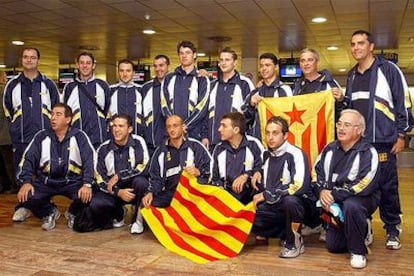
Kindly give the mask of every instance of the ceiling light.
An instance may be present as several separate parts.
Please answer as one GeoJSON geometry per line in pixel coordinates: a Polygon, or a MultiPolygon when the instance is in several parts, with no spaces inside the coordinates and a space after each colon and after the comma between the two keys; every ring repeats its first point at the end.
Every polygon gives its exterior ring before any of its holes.
{"type": "Polygon", "coordinates": [[[153,30],[151,29],[144,29],[142,32],[145,34],[150,35],[157,33],[153,30]]]}
{"type": "Polygon", "coordinates": [[[20,46],[25,44],[24,41],[15,40],[13,41],[12,42],[13,45],[17,45],[20,46]]]}
{"type": "Polygon", "coordinates": [[[151,19],[151,15],[147,13],[144,15],[144,17],[146,20],[150,20],[151,19]]]}
{"type": "Polygon", "coordinates": [[[338,50],[338,47],[334,45],[330,45],[332,46],[328,46],[326,49],[330,51],[333,51],[338,50]]]}
{"type": "Polygon", "coordinates": [[[205,57],[206,55],[206,53],[200,52],[198,52],[197,55],[199,57],[205,57]]]}
{"type": "Polygon", "coordinates": [[[323,23],[327,21],[328,20],[324,17],[314,17],[316,18],[312,18],[312,22],[317,23],[323,23]]]}
{"type": "Polygon", "coordinates": [[[4,64],[0,64],[0,68],[6,68],[6,65],[4,64]]]}
{"type": "Polygon", "coordinates": [[[337,70],[340,72],[346,72],[346,68],[341,68],[337,70]]]}

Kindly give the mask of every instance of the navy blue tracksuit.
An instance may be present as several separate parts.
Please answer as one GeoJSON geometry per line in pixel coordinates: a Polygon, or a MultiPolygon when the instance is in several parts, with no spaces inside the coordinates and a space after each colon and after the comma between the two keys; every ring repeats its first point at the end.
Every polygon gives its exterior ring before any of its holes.
{"type": "Polygon", "coordinates": [[[343,252],[348,250],[352,254],[365,255],[367,251],[364,241],[367,234],[367,220],[377,208],[379,201],[379,192],[377,179],[378,161],[378,153],[370,144],[360,140],[352,148],[345,152],[341,147],[338,140],[328,144],[318,158],[314,166],[313,185],[318,194],[325,189],[332,191],[332,195],[336,203],[341,207],[344,217],[344,224],[336,228],[332,226],[328,226],[327,233],[326,246],[330,252],[343,252]]]}
{"type": "Polygon", "coordinates": [[[35,192],[33,196],[29,196],[28,201],[22,204],[22,207],[28,208],[37,217],[42,218],[51,214],[53,210],[54,206],[50,201],[51,197],[58,195],[62,195],[74,200],[69,208],[69,212],[76,216],[82,207],[84,205],[78,197],[78,191],[84,183],[94,184],[94,160],[95,154],[94,149],[88,137],[84,132],[74,128],[69,128],[64,139],[60,143],[57,139],[53,131],[49,130],[39,131],[28,146],[24,154],[17,174],[18,184],[30,183],[34,186],[35,192]]]}
{"type": "Polygon", "coordinates": [[[250,177],[256,172],[260,171],[262,166],[262,157],[264,149],[260,141],[253,137],[245,134],[238,148],[233,148],[228,141],[223,141],[216,145],[213,152],[213,171],[212,184],[223,187],[225,189],[234,197],[244,204],[249,203],[252,199],[252,189],[250,183],[250,177]],[[232,189],[233,181],[242,174],[247,174],[249,178],[241,193],[235,193],[232,189]]]}
{"type": "Polygon", "coordinates": [[[204,184],[208,183],[211,175],[210,169],[211,157],[207,149],[197,140],[190,138],[186,138],[180,148],[176,148],[168,144],[168,140],[161,146],[157,148],[152,157],[150,167],[150,184],[147,192],[153,192],[153,197],[152,206],[163,208],[169,206],[179,181],[179,178],[184,167],[189,166],[195,166],[200,172],[200,176],[196,177],[199,184],[204,184]]]}
{"type": "MultiPolygon", "coordinates": [[[[93,198],[89,205],[88,210],[93,221],[94,227],[101,229],[111,227],[113,219],[117,219],[119,221],[123,219],[123,205],[129,203],[135,204],[139,207],[141,200],[148,188],[148,174],[149,154],[144,139],[137,135],[130,135],[125,146],[119,146],[111,139],[104,142],[98,149],[98,161],[96,170],[97,180],[100,189],[95,193],[93,198]],[[130,202],[125,202],[117,196],[119,189],[132,188],[136,198],[130,202]],[[116,173],[119,179],[117,184],[112,187],[113,194],[109,194],[107,188],[107,183],[116,173]]],[[[84,229],[82,231],[91,231],[96,229],[84,229]]]]}
{"type": "Polygon", "coordinates": [[[286,237],[286,247],[294,246],[294,236],[291,226],[292,223],[303,223],[306,215],[310,216],[311,213],[316,214],[316,212],[312,212],[312,207],[315,204],[307,204],[311,195],[310,182],[310,173],[307,158],[303,151],[295,146],[292,145],[286,140],[275,152],[266,151],[264,155],[263,176],[259,192],[263,192],[265,201],[257,206],[256,216],[252,231],[259,236],[270,237],[286,237]]]}

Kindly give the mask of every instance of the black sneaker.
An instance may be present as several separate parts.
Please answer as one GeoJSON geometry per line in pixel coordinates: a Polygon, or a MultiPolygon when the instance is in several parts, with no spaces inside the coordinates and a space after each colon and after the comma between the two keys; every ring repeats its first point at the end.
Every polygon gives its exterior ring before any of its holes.
{"type": "Polygon", "coordinates": [[[386,244],[386,248],[392,250],[398,250],[402,247],[401,246],[400,240],[398,235],[392,234],[388,234],[387,237],[386,244]]]}

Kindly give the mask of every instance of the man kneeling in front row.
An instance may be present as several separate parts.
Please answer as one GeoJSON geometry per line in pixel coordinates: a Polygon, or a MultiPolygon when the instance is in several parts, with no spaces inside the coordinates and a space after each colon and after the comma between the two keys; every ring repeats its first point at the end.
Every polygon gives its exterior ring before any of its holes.
{"type": "Polygon", "coordinates": [[[95,153],[92,145],[88,137],[84,132],[70,126],[72,118],[72,112],[71,108],[64,104],[58,103],[53,107],[50,121],[52,130],[43,130],[38,132],[28,146],[19,165],[19,169],[17,176],[20,187],[17,197],[22,206],[32,212],[35,216],[43,219],[42,229],[47,230],[55,229],[55,221],[59,218],[60,214],[56,206],[50,202],[51,198],[56,195],[63,195],[73,200],[67,213],[68,223],[68,227],[72,227],[73,219],[83,207],[87,203],[92,199],[92,185],[94,182],[94,161],[95,153]]]}
{"type": "Polygon", "coordinates": [[[268,149],[264,154],[263,174],[254,175],[252,179],[252,187],[260,192],[254,196],[253,200],[256,210],[256,216],[252,231],[257,235],[255,240],[262,240],[271,236],[275,233],[278,233],[282,239],[284,235],[286,240],[278,257],[285,258],[294,258],[305,252],[303,240],[301,233],[301,228],[305,217],[309,217],[317,212],[312,212],[312,206],[316,205],[310,201],[311,194],[310,183],[310,172],[307,158],[303,151],[287,141],[289,128],[286,120],[281,117],[273,117],[268,120],[265,130],[265,135],[268,149]]]}
{"type": "MultiPolygon", "coordinates": [[[[98,149],[97,176],[97,183],[100,188],[95,194],[88,207],[83,210],[81,215],[75,221],[74,230],[81,232],[86,232],[124,226],[124,216],[125,211],[123,207],[126,204],[131,204],[135,207],[134,209],[138,211],[142,198],[147,190],[148,186],[148,171],[149,155],[145,141],[141,136],[132,134],[133,128],[131,118],[125,114],[117,114],[111,118],[111,129],[112,135],[110,139],[101,144],[98,149]]],[[[144,230],[142,216],[137,212],[136,220],[131,226],[131,234],[141,234],[144,230]]]]}
{"type": "Polygon", "coordinates": [[[369,230],[370,218],[378,206],[379,200],[379,191],[376,177],[378,166],[378,154],[374,147],[361,139],[365,130],[365,119],[357,110],[347,109],[341,112],[337,125],[337,140],[327,145],[315,163],[313,179],[314,185],[319,195],[320,202],[324,211],[334,217],[327,229],[326,245],[330,253],[351,252],[350,265],[354,268],[364,268],[366,264],[367,245],[373,240],[366,237],[371,234],[369,230]]]}

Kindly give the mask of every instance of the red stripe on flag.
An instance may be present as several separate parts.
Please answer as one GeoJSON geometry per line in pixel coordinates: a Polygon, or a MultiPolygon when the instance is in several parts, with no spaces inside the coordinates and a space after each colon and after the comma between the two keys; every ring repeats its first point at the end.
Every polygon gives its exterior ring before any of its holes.
{"type": "Polygon", "coordinates": [[[228,207],[226,203],[222,202],[219,198],[215,197],[216,196],[207,195],[194,188],[190,185],[189,181],[185,176],[181,175],[180,179],[180,183],[186,188],[190,191],[189,192],[204,199],[207,202],[214,208],[220,212],[223,216],[237,218],[244,219],[252,223],[253,223],[255,215],[255,213],[251,211],[243,210],[237,211],[239,212],[234,212],[232,209],[228,207]]]}
{"type": "Polygon", "coordinates": [[[151,207],[151,210],[153,214],[160,222],[164,227],[164,229],[168,234],[174,243],[182,249],[199,256],[207,260],[212,261],[217,260],[217,258],[204,253],[196,249],[189,244],[182,238],[176,234],[167,227],[165,227],[165,222],[161,214],[155,207],[151,207]]]}
{"type": "Polygon", "coordinates": [[[302,138],[301,136],[302,142],[302,150],[304,151],[308,158],[308,162],[311,169],[312,165],[311,148],[311,123],[305,130],[302,134],[302,138]]]}
{"type": "Polygon", "coordinates": [[[318,153],[322,152],[322,151],[324,147],[327,143],[327,131],[326,127],[327,127],[325,116],[325,114],[326,104],[324,104],[318,112],[317,127],[317,137],[318,149],[318,153]]]}
{"type": "Polygon", "coordinates": [[[238,228],[232,225],[221,225],[216,222],[206,215],[199,209],[197,205],[183,198],[181,194],[177,191],[175,194],[174,198],[179,201],[182,205],[186,206],[193,216],[198,222],[204,226],[209,229],[213,229],[222,231],[228,234],[236,239],[242,243],[246,241],[248,234],[245,233],[238,228]]]}
{"type": "MultiPolygon", "coordinates": [[[[170,216],[174,219],[174,221],[183,233],[185,233],[196,238],[201,242],[202,242],[217,252],[228,257],[233,257],[237,255],[237,253],[232,250],[213,237],[193,232],[185,221],[174,208],[170,207],[172,208],[166,208],[166,210],[170,216]]],[[[194,218],[197,218],[198,213],[197,215],[192,213],[194,218]]]]}
{"type": "Polygon", "coordinates": [[[267,121],[272,117],[274,116],[273,112],[270,110],[266,108],[266,121],[267,121]]]}

